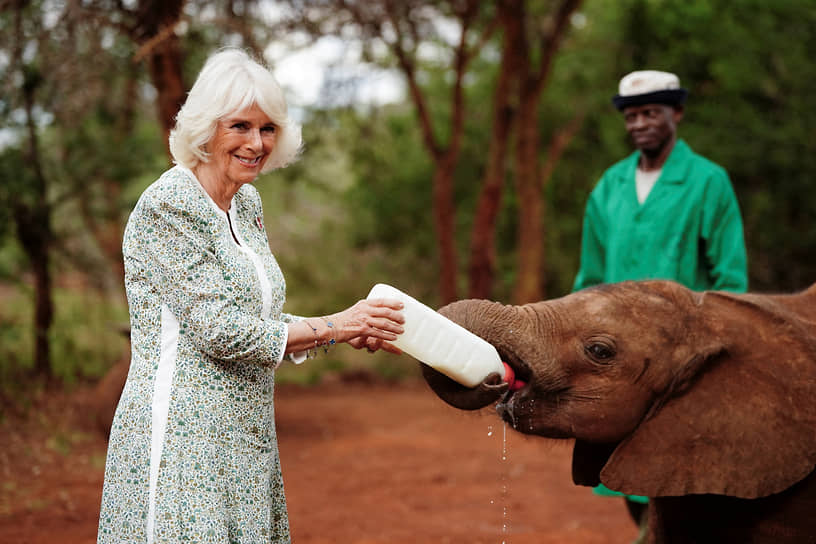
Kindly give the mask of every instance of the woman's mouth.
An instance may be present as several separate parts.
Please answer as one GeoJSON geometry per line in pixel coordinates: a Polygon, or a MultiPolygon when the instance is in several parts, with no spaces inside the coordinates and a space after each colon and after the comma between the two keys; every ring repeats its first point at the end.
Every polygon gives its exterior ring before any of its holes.
{"type": "Polygon", "coordinates": [[[260,161],[262,156],[258,156],[254,158],[247,158],[236,155],[234,156],[237,160],[244,165],[249,167],[253,167],[258,165],[260,161]]]}

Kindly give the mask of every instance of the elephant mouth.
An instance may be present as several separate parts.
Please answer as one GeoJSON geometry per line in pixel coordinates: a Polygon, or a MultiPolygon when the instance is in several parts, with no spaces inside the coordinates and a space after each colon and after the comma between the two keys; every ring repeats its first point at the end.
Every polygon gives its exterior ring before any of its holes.
{"type": "Polygon", "coordinates": [[[496,405],[495,409],[500,418],[511,426],[514,430],[527,434],[536,434],[536,430],[534,424],[534,402],[531,398],[519,394],[518,391],[508,391],[496,405]]]}
{"type": "Polygon", "coordinates": [[[496,347],[502,361],[504,362],[513,370],[515,381],[524,384],[520,387],[511,387],[507,392],[510,396],[517,391],[527,388],[531,382],[533,377],[532,371],[529,365],[527,364],[513,352],[496,347]]]}
{"type": "MultiPolygon", "coordinates": [[[[557,427],[548,424],[540,418],[538,411],[546,402],[540,401],[528,390],[526,394],[512,391],[508,391],[496,405],[495,409],[500,418],[508,424],[515,430],[524,434],[536,435],[551,438],[570,438],[574,436],[557,427]]],[[[528,384],[525,389],[529,388],[528,384]]]]}
{"type": "Polygon", "coordinates": [[[509,351],[496,347],[501,359],[512,369],[515,376],[515,384],[521,384],[515,388],[511,385],[496,405],[496,411],[500,417],[514,428],[519,430],[519,423],[524,411],[523,402],[518,402],[531,387],[533,375],[531,368],[520,358],[515,354],[509,351]]]}
{"type": "Polygon", "coordinates": [[[543,415],[550,413],[569,395],[570,388],[563,384],[552,383],[550,387],[543,384],[547,382],[543,376],[539,376],[536,385],[536,376],[529,365],[514,353],[497,348],[500,356],[513,370],[517,381],[524,381],[524,386],[517,388],[508,388],[495,407],[497,414],[515,430],[524,434],[538,435],[550,438],[569,438],[573,436],[559,428],[547,423],[547,418],[542,419],[543,415]]]}

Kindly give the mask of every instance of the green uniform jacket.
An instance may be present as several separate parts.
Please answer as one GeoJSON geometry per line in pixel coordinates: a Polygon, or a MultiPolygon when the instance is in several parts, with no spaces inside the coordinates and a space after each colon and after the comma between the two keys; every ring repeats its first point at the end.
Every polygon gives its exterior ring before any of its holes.
{"type": "Polygon", "coordinates": [[[664,165],[661,175],[643,204],[638,203],[635,186],[635,172],[640,154],[639,150],[608,169],[590,195],[584,219],[580,269],[574,284],[574,291],[596,284],[628,280],[659,279],[674,280],[694,290],[723,290],[743,292],[747,289],[746,254],[741,216],[735,195],[726,171],[721,167],[696,153],[682,140],[678,140],[664,165]]]}

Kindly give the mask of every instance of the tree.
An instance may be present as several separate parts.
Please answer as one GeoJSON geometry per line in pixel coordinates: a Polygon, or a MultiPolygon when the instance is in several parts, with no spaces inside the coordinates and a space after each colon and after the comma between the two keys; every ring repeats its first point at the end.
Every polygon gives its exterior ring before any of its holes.
{"type": "Polygon", "coordinates": [[[185,80],[185,68],[189,65],[195,66],[197,62],[189,62],[182,38],[185,33],[202,49],[189,55],[197,61],[201,55],[228,42],[239,44],[249,49],[260,59],[263,55],[264,43],[270,40],[277,27],[265,20],[261,3],[256,0],[221,0],[216,2],[201,0],[140,0],[132,6],[117,0],[90,0],[77,7],[84,17],[101,26],[114,30],[130,39],[137,46],[132,59],[134,63],[146,62],[151,82],[157,94],[156,101],[157,118],[162,128],[164,142],[168,142],[169,133],[175,123],[175,116],[185,100],[188,87],[185,80]]]}
{"type": "Polygon", "coordinates": [[[49,252],[54,239],[52,227],[52,210],[48,193],[49,182],[43,168],[36,114],[37,95],[42,93],[45,80],[36,59],[27,59],[23,48],[34,47],[41,51],[48,50],[38,4],[30,4],[24,0],[13,2],[11,14],[3,17],[4,26],[11,31],[4,33],[11,41],[10,60],[4,79],[7,90],[6,117],[7,126],[12,126],[11,113],[16,112],[22,113],[22,121],[15,127],[21,131],[19,151],[12,148],[5,151],[2,162],[3,178],[7,181],[4,196],[11,210],[16,236],[29,261],[33,278],[35,298],[34,325],[34,371],[44,377],[51,378],[51,368],[48,336],[53,320],[53,302],[49,252]]]}
{"type": "Polygon", "coordinates": [[[474,298],[490,298],[495,268],[493,232],[499,201],[501,178],[501,162],[510,128],[508,121],[513,122],[515,138],[514,170],[519,206],[517,275],[513,298],[516,303],[542,300],[544,243],[543,220],[543,186],[552,170],[564,148],[580,124],[580,116],[574,118],[566,127],[554,133],[548,148],[546,171],[539,161],[541,143],[539,117],[541,96],[547,85],[552,64],[567,29],[570,17],[581,4],[580,0],[564,0],[551,11],[537,12],[523,0],[505,0],[497,4],[504,36],[500,74],[494,97],[494,136],[491,140],[490,158],[475,219],[471,247],[470,288],[469,297],[474,298]]]}
{"type": "Polygon", "coordinates": [[[358,29],[359,38],[370,44],[371,40],[378,40],[386,45],[396,65],[405,77],[409,94],[416,110],[424,145],[434,164],[432,206],[439,258],[439,292],[442,302],[456,300],[458,270],[455,239],[455,220],[454,181],[460,155],[466,111],[464,80],[471,61],[490,37],[496,26],[484,4],[476,0],[461,0],[449,2],[420,1],[400,2],[381,0],[374,2],[349,2],[337,0],[328,2],[291,1],[293,12],[304,14],[307,27],[340,35],[350,22],[358,29]],[[451,78],[445,122],[437,121],[441,109],[430,104],[422,84],[423,76],[438,67],[451,78]],[[459,33],[454,41],[445,40],[437,23],[441,19],[456,22],[459,33]],[[420,48],[434,44],[440,62],[424,60],[420,48]],[[329,10],[319,9],[328,6],[329,10]]]}
{"type": "Polygon", "coordinates": [[[186,88],[183,78],[183,58],[179,35],[176,31],[177,24],[181,21],[185,0],[140,0],[132,9],[122,2],[106,0],[92,0],[78,8],[83,14],[102,26],[115,29],[131,39],[138,47],[133,57],[134,63],[146,59],[152,83],[157,93],[157,117],[162,128],[164,142],[168,142],[169,133],[175,123],[175,116],[186,98],[186,88]]]}
{"type": "MultiPolygon", "coordinates": [[[[458,170],[467,111],[465,77],[470,75],[472,60],[478,56],[500,26],[503,31],[500,66],[492,97],[492,125],[485,128],[489,131],[488,157],[473,223],[469,270],[470,296],[485,297],[490,295],[495,265],[495,223],[500,204],[510,142],[515,128],[518,150],[516,157],[516,174],[521,176],[519,187],[525,191],[525,218],[533,218],[541,208],[541,190],[536,147],[539,141],[535,127],[537,120],[537,103],[545,87],[550,66],[567,27],[570,16],[581,2],[575,0],[564,0],[553,7],[551,3],[533,18],[526,18],[529,1],[509,0],[492,4],[466,0],[449,2],[431,1],[396,2],[388,1],[358,3],[339,0],[332,2],[292,2],[293,12],[302,14],[310,28],[341,35],[350,22],[358,29],[358,38],[367,41],[377,40],[386,44],[395,64],[405,77],[410,98],[415,108],[426,149],[435,166],[433,176],[433,208],[440,266],[439,292],[443,303],[457,298],[457,262],[454,225],[455,221],[454,182],[458,170]],[[429,104],[427,81],[436,70],[446,74],[450,91],[444,108],[429,104]],[[539,50],[532,51],[528,38],[550,18],[554,21],[539,50]],[[456,26],[456,39],[445,38],[438,23],[441,19],[456,26]],[[433,63],[419,55],[423,47],[433,47],[437,54],[433,63]],[[530,66],[538,60],[539,67],[530,66]]],[[[520,252],[525,288],[522,297],[534,297],[539,291],[540,278],[527,279],[540,272],[541,248],[533,246],[542,240],[540,220],[525,220],[525,227],[534,222],[535,233],[520,235],[525,248],[520,252]]]]}
{"type": "MultiPolygon", "coordinates": [[[[34,372],[49,379],[53,377],[49,339],[54,314],[52,264],[55,249],[65,256],[69,253],[66,236],[83,235],[77,224],[78,217],[121,276],[120,250],[122,225],[121,187],[134,171],[127,169],[128,161],[110,161],[116,153],[128,154],[135,159],[142,156],[142,147],[132,151],[126,144],[133,140],[135,111],[139,104],[137,89],[139,75],[127,56],[121,58],[116,35],[95,25],[96,20],[86,18],[81,5],[70,3],[57,9],[48,2],[9,2],[0,20],[6,29],[1,47],[9,59],[4,80],[3,122],[15,143],[4,152],[3,162],[5,185],[3,195],[12,211],[15,235],[29,262],[35,297],[34,372]],[[61,232],[54,231],[59,209],[77,210],[77,215],[61,214],[61,232]],[[106,135],[100,135],[99,122],[92,128],[94,118],[114,128],[106,135]],[[93,70],[78,68],[93,65],[93,70]]],[[[103,273],[97,276],[107,281],[111,275],[103,273]]]]}

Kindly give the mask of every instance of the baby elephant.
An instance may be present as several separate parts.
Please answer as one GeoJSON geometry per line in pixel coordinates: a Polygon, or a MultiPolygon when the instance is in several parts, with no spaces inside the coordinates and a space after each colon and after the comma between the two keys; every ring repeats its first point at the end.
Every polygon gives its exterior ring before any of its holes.
{"type": "Polygon", "coordinates": [[[613,490],[650,497],[649,543],[816,543],[816,285],[797,295],[732,294],[721,292],[696,293],[670,281],[642,281],[597,286],[558,299],[513,307],[482,300],[463,300],[444,307],[440,312],[493,344],[524,386],[511,388],[494,373],[476,388],[466,388],[423,364],[423,376],[438,396],[460,409],[478,409],[497,401],[497,413],[517,431],[552,438],[574,438],[573,481],[580,485],[594,486],[601,482],[613,490]]]}

